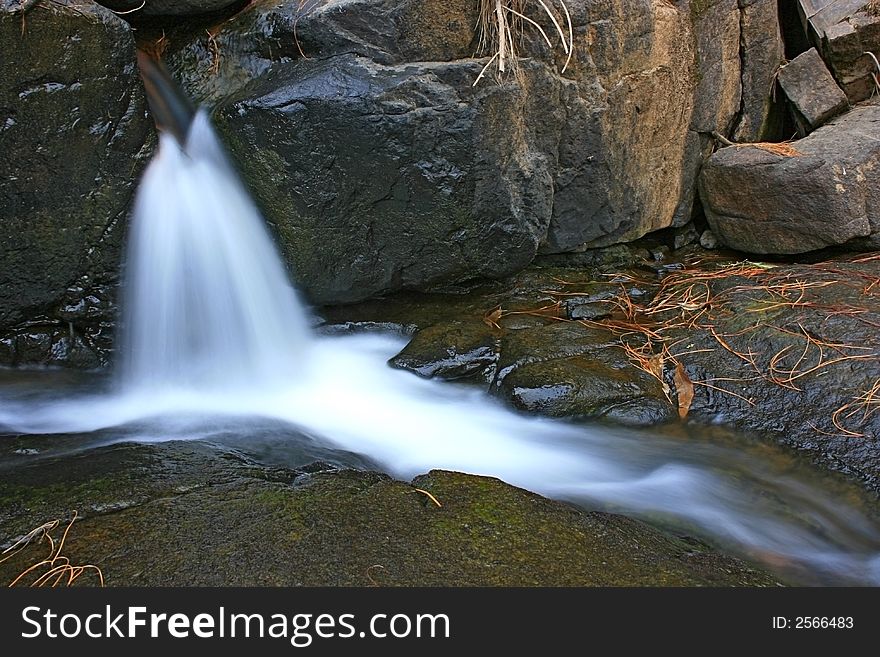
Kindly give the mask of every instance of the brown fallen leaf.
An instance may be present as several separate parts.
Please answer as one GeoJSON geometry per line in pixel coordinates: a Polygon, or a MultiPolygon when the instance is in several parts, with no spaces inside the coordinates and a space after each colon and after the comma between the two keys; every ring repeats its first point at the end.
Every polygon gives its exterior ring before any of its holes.
{"type": "Polygon", "coordinates": [[[694,395],[694,385],[686,373],[682,364],[677,362],[674,377],[674,382],[677,394],[680,418],[685,418],[689,411],[694,395]]]}

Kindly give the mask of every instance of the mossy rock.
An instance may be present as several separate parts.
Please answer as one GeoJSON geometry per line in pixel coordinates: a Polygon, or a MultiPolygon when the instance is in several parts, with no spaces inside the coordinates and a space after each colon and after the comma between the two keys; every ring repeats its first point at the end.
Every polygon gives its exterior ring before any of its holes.
{"type": "MultiPolygon", "coordinates": [[[[737,560],[620,516],[585,511],[508,485],[496,479],[435,470],[408,483],[373,472],[341,470],[311,472],[261,467],[235,454],[198,442],[149,445],[121,445],[89,451],[69,467],[66,486],[57,485],[69,456],[34,459],[21,468],[30,480],[2,478],[0,496],[7,511],[0,520],[0,543],[7,544],[31,528],[54,518],[67,518],[75,502],[82,513],[65,542],[65,553],[73,562],[98,564],[109,586],[314,585],[318,586],[507,585],[547,586],[638,585],[775,585],[776,579],[737,560]]],[[[36,544],[0,566],[0,581],[6,582],[43,556],[44,546],[36,544]]]]}

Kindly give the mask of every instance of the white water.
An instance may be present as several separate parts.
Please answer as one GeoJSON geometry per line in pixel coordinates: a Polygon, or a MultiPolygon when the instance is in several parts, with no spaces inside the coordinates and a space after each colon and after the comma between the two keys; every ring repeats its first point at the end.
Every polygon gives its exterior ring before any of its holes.
{"type": "Polygon", "coordinates": [[[123,343],[122,377],[126,386],[158,388],[179,387],[205,389],[239,387],[247,382],[277,383],[294,377],[304,352],[307,330],[301,305],[297,302],[259,214],[228,163],[203,112],[196,115],[184,152],[172,136],[163,133],[158,154],[146,172],[136,202],[129,244],[123,343]]]}
{"type": "Polygon", "coordinates": [[[202,437],[223,429],[246,431],[247,424],[269,419],[294,426],[336,448],[366,455],[400,478],[438,467],[492,476],[550,496],[642,515],[662,514],[756,558],[800,567],[800,576],[824,581],[880,584],[880,529],[869,519],[821,489],[736,450],[707,443],[682,443],[650,434],[583,427],[515,414],[474,389],[423,380],[385,364],[405,343],[400,337],[388,335],[313,336],[307,331],[307,312],[297,300],[258,214],[221,151],[204,115],[198,114],[185,149],[165,136],[139,190],[128,258],[126,316],[120,379],[111,394],[60,398],[51,394],[0,397],[0,428],[27,433],[86,433],[114,427],[126,428],[125,436],[146,440],[202,437]]]}

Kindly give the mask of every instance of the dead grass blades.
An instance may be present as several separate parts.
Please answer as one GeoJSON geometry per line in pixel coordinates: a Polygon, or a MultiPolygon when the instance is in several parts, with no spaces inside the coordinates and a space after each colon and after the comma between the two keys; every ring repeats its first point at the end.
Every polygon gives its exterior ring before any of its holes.
{"type": "Polygon", "coordinates": [[[880,411],[880,377],[874,383],[872,387],[835,411],[832,417],[832,422],[835,428],[843,434],[856,437],[865,437],[863,433],[852,428],[856,422],[858,427],[863,426],[872,416],[880,411]]]}
{"type": "Polygon", "coordinates": [[[756,148],[773,154],[782,157],[798,157],[804,154],[791,145],[791,141],[775,142],[734,142],[717,132],[714,131],[710,133],[712,137],[725,146],[739,148],[756,148]]]}
{"type": "Polygon", "coordinates": [[[804,155],[790,144],[790,142],[755,142],[757,143],[739,144],[736,146],[745,147],[751,147],[766,151],[781,157],[798,157],[804,155]]]}
{"type": "Polygon", "coordinates": [[[10,583],[9,587],[19,586],[44,587],[71,586],[87,571],[96,576],[101,587],[105,586],[102,570],[96,565],[74,565],[67,556],[62,554],[68,535],[79,514],[74,510],[71,518],[64,529],[60,541],[56,542],[53,534],[61,525],[62,521],[58,519],[42,524],[34,529],[0,554],[0,563],[7,561],[33,544],[43,542],[48,544],[48,556],[30,566],[23,571],[10,583]]]}
{"type": "Polygon", "coordinates": [[[210,71],[212,75],[217,75],[220,69],[222,53],[217,38],[218,35],[222,26],[215,26],[214,28],[206,29],[208,52],[209,50],[211,60],[210,71]]]}
{"type": "MultiPolygon", "coordinates": [[[[874,83],[875,88],[872,94],[880,92],[880,78],[878,78],[878,74],[880,74],[880,62],[874,54],[869,51],[867,51],[862,54],[869,56],[873,62],[876,71],[871,71],[870,74],[874,83]]],[[[880,15],[880,11],[879,9],[877,15],[880,15]]]]}
{"type": "Polygon", "coordinates": [[[480,12],[478,26],[480,37],[480,52],[492,55],[473,83],[475,87],[495,64],[499,78],[509,73],[519,77],[519,62],[517,52],[517,41],[522,41],[523,32],[526,25],[537,31],[550,49],[561,48],[566,56],[561,72],[566,71],[572,59],[574,46],[574,30],[569,10],[564,0],[480,0],[480,12]],[[529,5],[537,5],[536,10],[539,17],[543,17],[549,24],[542,25],[538,20],[527,15],[529,5]],[[558,36],[558,44],[554,46],[554,40],[558,36]]]}

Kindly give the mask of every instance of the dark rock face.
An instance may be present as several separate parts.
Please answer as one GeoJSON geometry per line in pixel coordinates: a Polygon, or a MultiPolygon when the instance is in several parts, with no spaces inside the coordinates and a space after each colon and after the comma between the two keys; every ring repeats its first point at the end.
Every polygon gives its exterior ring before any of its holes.
{"type": "MultiPolygon", "coordinates": [[[[240,454],[195,441],[154,445],[120,445],[62,457],[16,456],[18,463],[0,479],[0,543],[4,545],[49,519],[66,517],[74,503],[82,515],[71,529],[65,547],[74,563],[100,563],[108,586],[294,586],[475,586],[777,585],[779,580],[734,558],[715,552],[698,542],[669,536],[640,522],[612,514],[584,512],[493,479],[435,470],[407,484],[377,473],[312,467],[299,470],[264,467],[240,454]],[[415,488],[428,491],[443,503],[440,509],[415,488]]],[[[5,585],[44,555],[42,544],[0,565],[0,581],[5,585]]],[[[20,444],[18,454],[40,450],[20,444]]]]}
{"type": "Polygon", "coordinates": [[[220,11],[242,3],[243,0],[102,0],[100,4],[127,17],[142,16],[186,16],[203,14],[220,11]]]}
{"type": "Polygon", "coordinates": [[[739,0],[741,16],[742,96],[742,110],[734,135],[734,141],[751,142],[770,140],[781,130],[782,114],[781,109],[773,100],[771,91],[774,84],[774,77],[784,58],[784,52],[779,15],[778,0],[739,0]]]}
{"type": "MultiPolygon", "coordinates": [[[[480,69],[474,62],[413,66],[385,66],[361,57],[342,55],[329,60],[303,61],[267,74],[248,88],[245,99],[225,103],[217,113],[217,123],[276,230],[298,280],[315,302],[347,302],[399,287],[416,287],[452,279],[505,276],[526,266],[533,258],[551,217],[552,195],[549,161],[553,149],[551,116],[542,124],[511,131],[521,115],[537,113],[536,102],[554,90],[485,87],[474,92],[470,84],[480,69]]],[[[534,86],[547,82],[536,76],[534,86]]],[[[524,85],[532,86],[527,71],[524,85]]]]}
{"type": "Polygon", "coordinates": [[[876,248],[876,237],[880,232],[880,144],[876,137],[880,128],[880,105],[871,104],[858,107],[794,144],[799,156],[782,156],[757,148],[732,147],[719,150],[707,162],[702,171],[700,189],[706,216],[714,234],[727,246],[751,253],[801,253],[862,238],[861,242],[851,244],[855,248],[876,248]]]}
{"type": "MultiPolygon", "coordinates": [[[[0,6],[0,148],[5,158],[5,171],[0,184],[0,332],[29,320],[25,333],[9,341],[21,344],[20,354],[11,360],[63,361],[58,356],[66,350],[92,349],[91,341],[101,331],[101,322],[112,321],[112,284],[117,275],[124,221],[140,170],[145,163],[152,129],[135,63],[133,38],[127,24],[102,7],[90,4],[67,7],[64,2],[40,3],[22,16],[13,1],[0,6]],[[24,345],[39,333],[51,344],[60,345],[66,334],[72,345],[37,349],[41,357],[24,345]]],[[[83,362],[95,365],[94,354],[83,362]]]]}
{"type": "MultiPolygon", "coordinates": [[[[521,80],[473,82],[487,59],[472,59],[478,45],[476,2],[429,0],[323,0],[306,5],[290,0],[279,3],[257,3],[223,25],[217,34],[172,43],[167,53],[170,68],[194,97],[218,106],[215,116],[243,172],[279,236],[295,277],[312,300],[320,303],[349,302],[400,288],[422,289],[477,277],[500,277],[522,268],[538,253],[558,253],[630,240],[661,227],[685,225],[691,218],[698,170],[711,145],[707,132],[731,132],[742,104],[740,8],[736,0],[666,4],[638,0],[570,1],[576,51],[565,76],[559,74],[564,55],[550,53],[536,33],[526,32],[521,80]]],[[[746,81],[755,109],[768,94],[766,62],[754,59],[754,75],[746,81]]],[[[776,32],[758,37],[778,45],[776,32]]]]}
{"type": "Polygon", "coordinates": [[[848,104],[847,98],[837,84],[817,51],[813,48],[800,55],[779,70],[778,81],[790,103],[800,136],[804,136],[847,108],[848,104]]]}

